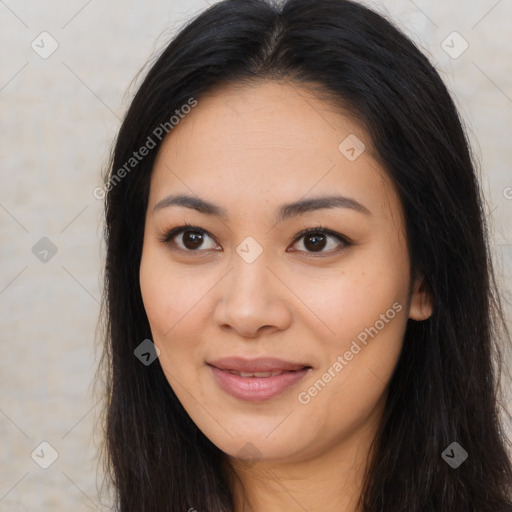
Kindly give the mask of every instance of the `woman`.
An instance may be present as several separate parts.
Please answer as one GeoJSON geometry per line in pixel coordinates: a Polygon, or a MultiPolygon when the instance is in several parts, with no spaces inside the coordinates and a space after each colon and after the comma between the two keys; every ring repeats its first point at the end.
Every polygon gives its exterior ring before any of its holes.
{"type": "Polygon", "coordinates": [[[498,406],[496,360],[499,338],[508,339],[493,276],[479,186],[465,135],[452,100],[435,69],[407,37],[377,13],[347,0],[291,0],[276,4],[261,0],[226,0],[209,8],[180,31],[152,66],[134,98],[119,131],[106,184],[106,340],[103,364],[109,400],[106,412],[106,466],[116,493],[117,511],[215,511],[326,510],[350,512],[512,511],[512,472],[498,406]]]}

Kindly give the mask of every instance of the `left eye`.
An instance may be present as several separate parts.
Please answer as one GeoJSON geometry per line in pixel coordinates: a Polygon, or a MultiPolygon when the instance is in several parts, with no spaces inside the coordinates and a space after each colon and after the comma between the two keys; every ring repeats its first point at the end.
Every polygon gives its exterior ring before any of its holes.
{"type": "Polygon", "coordinates": [[[336,252],[350,245],[350,242],[342,235],[323,228],[314,228],[309,229],[297,236],[296,241],[303,240],[302,244],[307,250],[306,252],[320,253],[329,252],[336,252]],[[335,243],[328,247],[328,239],[332,239],[337,240],[338,244],[335,243]],[[329,250],[322,250],[326,248],[329,250]]]}
{"type": "MultiPolygon", "coordinates": [[[[220,250],[220,248],[210,234],[201,228],[187,225],[172,229],[161,238],[161,242],[171,246],[172,249],[181,252],[193,253],[203,252],[198,249],[209,250],[207,249],[220,250]],[[204,242],[210,238],[210,247],[204,247],[204,242]],[[174,241],[175,237],[178,242],[174,241]]],[[[320,227],[318,228],[311,228],[300,233],[294,240],[294,245],[301,241],[305,251],[300,249],[298,251],[312,254],[317,253],[336,252],[351,245],[351,242],[341,234],[320,227]],[[329,239],[337,241],[338,243],[328,243],[329,239]]]]}

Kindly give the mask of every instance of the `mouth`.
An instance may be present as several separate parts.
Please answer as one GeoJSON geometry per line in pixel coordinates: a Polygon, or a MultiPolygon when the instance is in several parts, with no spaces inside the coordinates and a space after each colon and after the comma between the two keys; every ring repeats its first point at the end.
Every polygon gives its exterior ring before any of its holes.
{"type": "Polygon", "coordinates": [[[279,395],[294,386],[313,370],[311,365],[270,358],[262,358],[250,360],[239,358],[226,358],[206,363],[211,369],[216,384],[226,393],[240,400],[251,402],[263,402],[279,395]]]}

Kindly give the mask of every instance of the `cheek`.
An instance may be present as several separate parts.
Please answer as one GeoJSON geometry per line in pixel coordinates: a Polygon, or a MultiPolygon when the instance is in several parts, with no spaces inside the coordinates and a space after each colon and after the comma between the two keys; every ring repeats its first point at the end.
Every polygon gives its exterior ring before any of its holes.
{"type": "Polygon", "coordinates": [[[317,375],[301,388],[304,393],[302,403],[311,402],[311,410],[327,411],[325,421],[337,421],[341,418],[365,417],[378,400],[391,376],[400,354],[407,321],[408,271],[397,259],[386,258],[386,252],[373,250],[359,252],[353,260],[347,261],[343,271],[332,275],[331,279],[311,286],[312,280],[305,276],[300,279],[301,290],[298,294],[305,293],[309,285],[309,298],[315,297],[314,301],[308,303],[328,328],[329,336],[317,335],[325,354],[324,363],[317,375]]]}
{"type": "Polygon", "coordinates": [[[175,330],[180,318],[186,319],[188,314],[193,316],[196,312],[192,306],[198,301],[197,297],[201,292],[201,283],[196,281],[184,271],[171,267],[169,260],[164,251],[148,242],[143,248],[139,276],[142,297],[145,309],[154,335],[160,337],[175,330]]]}
{"type": "Polygon", "coordinates": [[[404,267],[399,264],[388,263],[381,250],[369,249],[365,252],[360,251],[345,261],[342,270],[336,270],[323,275],[320,279],[318,271],[301,271],[289,276],[288,280],[293,282],[293,291],[314,315],[309,315],[312,321],[319,326],[318,336],[320,335],[337,349],[342,349],[348,341],[355,337],[366,328],[373,326],[391,307],[388,317],[394,318],[396,311],[391,308],[396,302],[405,310],[407,301],[409,281],[404,267]]]}
{"type": "Polygon", "coordinates": [[[169,289],[169,285],[167,277],[162,274],[162,265],[153,257],[154,253],[150,248],[144,247],[140,267],[139,278],[142,298],[147,316],[154,336],[171,327],[169,315],[174,309],[172,298],[172,294],[168,293],[169,289]]]}
{"type": "MultiPolygon", "coordinates": [[[[361,313],[356,310],[357,318],[347,316],[348,321],[339,320],[337,326],[337,337],[335,342],[329,344],[324,365],[310,381],[305,383],[299,391],[298,400],[308,418],[318,418],[318,423],[315,428],[323,431],[346,436],[368,420],[383,403],[386,388],[395,368],[401,351],[407,320],[405,309],[396,301],[375,310],[378,314],[361,313]],[[384,321],[379,317],[384,314],[384,321]]],[[[340,318],[345,318],[342,312],[340,318]]]]}
{"type": "Polygon", "coordinates": [[[197,269],[185,268],[180,269],[170,265],[169,260],[164,251],[149,246],[144,248],[139,275],[142,298],[152,333],[152,340],[161,351],[160,359],[164,369],[173,368],[176,361],[187,362],[195,361],[195,353],[199,355],[199,347],[202,331],[210,313],[206,297],[213,284],[206,279],[197,279],[197,269]]]}

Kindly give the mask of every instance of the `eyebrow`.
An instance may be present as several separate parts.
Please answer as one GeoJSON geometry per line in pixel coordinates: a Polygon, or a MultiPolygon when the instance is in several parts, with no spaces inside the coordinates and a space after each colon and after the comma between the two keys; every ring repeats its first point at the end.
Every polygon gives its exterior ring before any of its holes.
{"type": "MultiPolygon", "coordinates": [[[[278,209],[276,217],[276,223],[306,213],[323,209],[344,208],[353,210],[368,215],[372,214],[365,206],[353,199],[347,197],[334,195],[299,200],[295,202],[284,204],[278,209]]],[[[221,218],[227,220],[229,216],[225,209],[215,204],[201,198],[184,194],[176,194],[165,197],[154,206],[153,213],[167,207],[178,206],[192,209],[204,214],[221,218]]]]}

